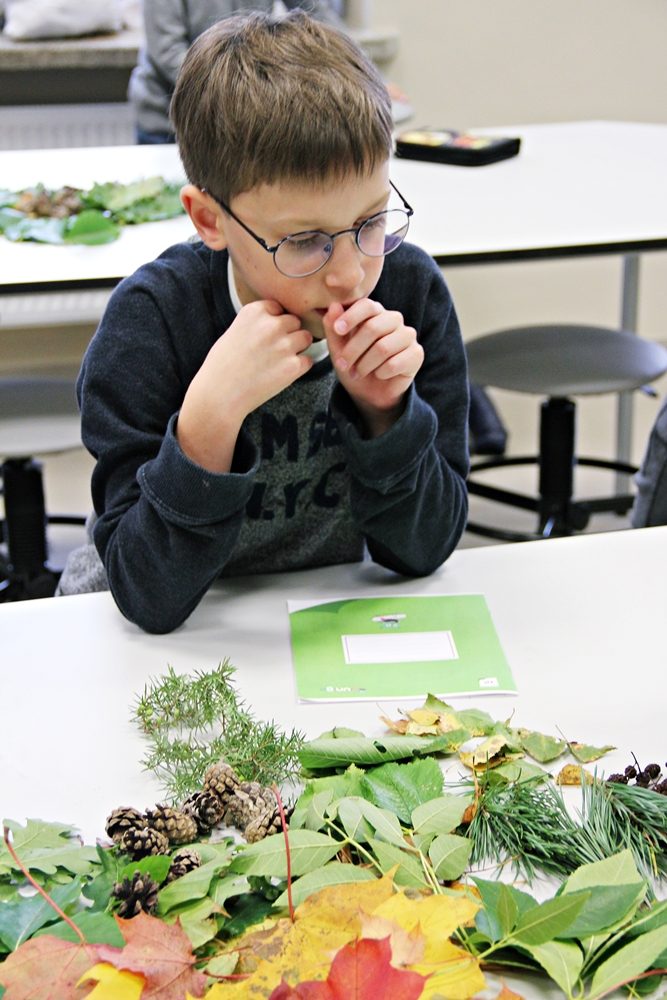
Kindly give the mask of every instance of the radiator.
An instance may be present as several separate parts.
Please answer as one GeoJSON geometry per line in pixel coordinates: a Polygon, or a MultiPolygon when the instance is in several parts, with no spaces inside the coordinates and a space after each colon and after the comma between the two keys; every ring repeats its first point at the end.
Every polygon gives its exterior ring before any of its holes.
{"type": "Polygon", "coordinates": [[[0,107],[0,150],[118,145],[131,145],[135,142],[132,110],[127,103],[93,103],[89,104],[33,105],[0,107]]]}

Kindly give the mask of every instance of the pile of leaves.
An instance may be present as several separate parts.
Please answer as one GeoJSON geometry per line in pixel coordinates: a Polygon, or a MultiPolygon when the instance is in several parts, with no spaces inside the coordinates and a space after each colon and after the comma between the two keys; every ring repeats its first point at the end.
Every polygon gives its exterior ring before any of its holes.
{"type": "MultiPolygon", "coordinates": [[[[247,845],[219,830],[193,844],[202,863],[185,874],[178,870],[177,850],[132,861],[117,842],[86,847],[69,826],[33,820],[5,823],[5,843],[0,845],[0,996],[7,1000],[56,997],[60,1000],[190,1000],[199,999],[405,1000],[445,996],[465,1000],[483,990],[488,969],[516,976],[524,970],[550,977],[567,997],[594,1000],[629,982],[635,995],[657,987],[667,968],[667,902],[656,901],[657,882],[667,871],[667,797],[652,790],[588,777],[582,788],[582,813],[573,818],[542,764],[571,754],[579,780],[583,766],[608,750],[511,726],[477,710],[458,711],[431,695],[424,706],[392,722],[384,739],[340,727],[306,744],[295,733],[289,738],[253,720],[231,686],[232,669],[226,662],[211,674],[178,677],[173,670],[147,685],[133,712],[151,746],[150,765],[172,790],[182,791],[179,764],[190,740],[202,769],[212,748],[245,754],[253,729],[266,735],[250,756],[263,763],[267,782],[276,763],[276,737],[304,767],[302,791],[293,805],[289,828],[247,845]],[[542,901],[504,881],[513,867],[530,883],[545,871],[562,882],[553,898],[542,901]],[[152,887],[132,919],[119,916],[119,887],[137,880],[152,887]],[[447,783],[439,759],[449,754],[460,773],[447,783]],[[502,868],[500,882],[479,877],[486,862],[502,868]]],[[[504,988],[497,996],[507,1000],[518,995],[504,988]]]]}
{"type": "Polygon", "coordinates": [[[13,242],[28,241],[55,244],[78,244],[97,245],[112,242],[118,238],[124,225],[164,220],[182,214],[184,210],[180,201],[180,184],[167,183],[160,175],[127,184],[116,182],[96,184],[91,189],[80,189],[67,186],[56,190],[50,190],[40,185],[18,191],[0,190],[0,233],[13,242]]]}

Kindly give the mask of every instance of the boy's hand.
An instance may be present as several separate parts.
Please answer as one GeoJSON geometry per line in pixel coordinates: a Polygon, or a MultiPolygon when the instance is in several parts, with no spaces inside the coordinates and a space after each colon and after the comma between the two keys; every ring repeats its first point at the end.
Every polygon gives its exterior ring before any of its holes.
{"type": "Polygon", "coordinates": [[[182,450],[196,463],[213,471],[222,472],[229,471],[239,430],[246,416],[294,382],[312,367],[312,359],[302,353],[312,342],[312,335],[302,328],[298,317],[284,312],[279,303],[271,300],[260,300],[244,306],[228,329],[215,343],[188,388],[178,417],[177,436],[182,450]]]}
{"type": "Polygon", "coordinates": [[[414,329],[405,325],[402,314],[386,310],[380,303],[364,297],[346,309],[339,303],[332,304],[322,319],[332,361],[339,380],[354,401],[364,418],[371,436],[378,436],[394,423],[402,411],[403,397],[423,363],[424,353],[414,329]]]}

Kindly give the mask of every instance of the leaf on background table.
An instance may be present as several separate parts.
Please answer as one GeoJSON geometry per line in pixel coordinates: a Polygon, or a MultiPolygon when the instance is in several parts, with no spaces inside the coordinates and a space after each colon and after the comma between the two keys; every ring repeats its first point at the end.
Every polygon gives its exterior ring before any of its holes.
{"type": "Polygon", "coordinates": [[[43,936],[26,941],[0,965],[0,985],[5,986],[4,1000],[79,1000],[90,992],[88,988],[78,986],[79,979],[98,959],[98,946],[70,942],[49,936],[43,936]]]}
{"type": "Polygon", "coordinates": [[[575,741],[573,742],[568,742],[568,748],[577,761],[582,764],[594,762],[599,759],[607,753],[616,749],[616,746],[608,745],[598,747],[587,745],[575,741]]]}
{"type": "Polygon", "coordinates": [[[417,1000],[422,996],[426,977],[414,972],[394,968],[391,963],[391,947],[388,940],[363,939],[345,946],[338,951],[331,965],[327,979],[323,981],[309,981],[291,988],[284,982],[271,993],[270,1000],[417,1000]]]}
{"type": "Polygon", "coordinates": [[[103,945],[98,947],[99,960],[143,976],[146,982],[143,1000],[151,1000],[155,997],[161,1000],[182,1000],[187,990],[195,997],[203,997],[207,982],[206,977],[195,969],[195,958],[189,938],[178,925],[168,925],[159,919],[142,912],[131,919],[117,918],[126,946],[120,951],[103,945]]]}
{"type": "MultiPolygon", "coordinates": [[[[74,835],[72,827],[64,824],[46,822],[36,819],[28,819],[25,827],[11,820],[4,820],[4,825],[9,828],[12,834],[12,844],[16,853],[27,869],[53,875],[59,867],[73,874],[90,874],[99,862],[98,854],[95,848],[82,846],[80,839],[74,835]]],[[[19,870],[3,842],[0,846],[0,874],[19,870]]]]}
{"type": "Polygon", "coordinates": [[[92,245],[106,244],[115,241],[120,234],[119,226],[100,211],[95,209],[87,209],[68,219],[64,227],[63,238],[66,243],[92,245]]]}
{"type": "Polygon", "coordinates": [[[444,781],[442,770],[433,758],[425,758],[402,764],[394,762],[382,765],[367,772],[362,782],[364,793],[376,806],[390,810],[396,814],[403,823],[408,824],[414,809],[418,806],[441,795],[444,781]]]}
{"type": "Polygon", "coordinates": [[[547,763],[559,757],[565,752],[567,745],[565,740],[526,729],[520,727],[517,731],[523,750],[540,763],[547,763]]]}

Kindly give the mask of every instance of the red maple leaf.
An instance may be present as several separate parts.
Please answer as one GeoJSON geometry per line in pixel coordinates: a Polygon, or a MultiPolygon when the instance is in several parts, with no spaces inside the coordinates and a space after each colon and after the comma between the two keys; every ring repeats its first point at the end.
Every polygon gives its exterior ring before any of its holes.
{"type": "Polygon", "coordinates": [[[78,1000],[90,993],[90,985],[76,986],[82,975],[98,961],[98,946],[71,942],[49,935],[43,935],[24,942],[0,965],[0,986],[6,987],[2,1000],[78,1000]]]}
{"type": "Polygon", "coordinates": [[[194,997],[203,997],[207,984],[207,978],[194,968],[195,960],[190,942],[178,923],[170,925],[145,913],[141,913],[130,919],[116,918],[126,945],[120,950],[102,945],[98,946],[99,960],[108,962],[118,968],[142,975],[146,981],[141,1000],[182,1000],[188,991],[194,997]]]}
{"type": "Polygon", "coordinates": [[[414,972],[394,968],[391,964],[391,946],[389,937],[381,940],[363,939],[346,945],[337,952],[325,981],[308,981],[291,988],[284,980],[270,995],[269,1000],[417,1000],[422,994],[427,977],[414,972]]]}

